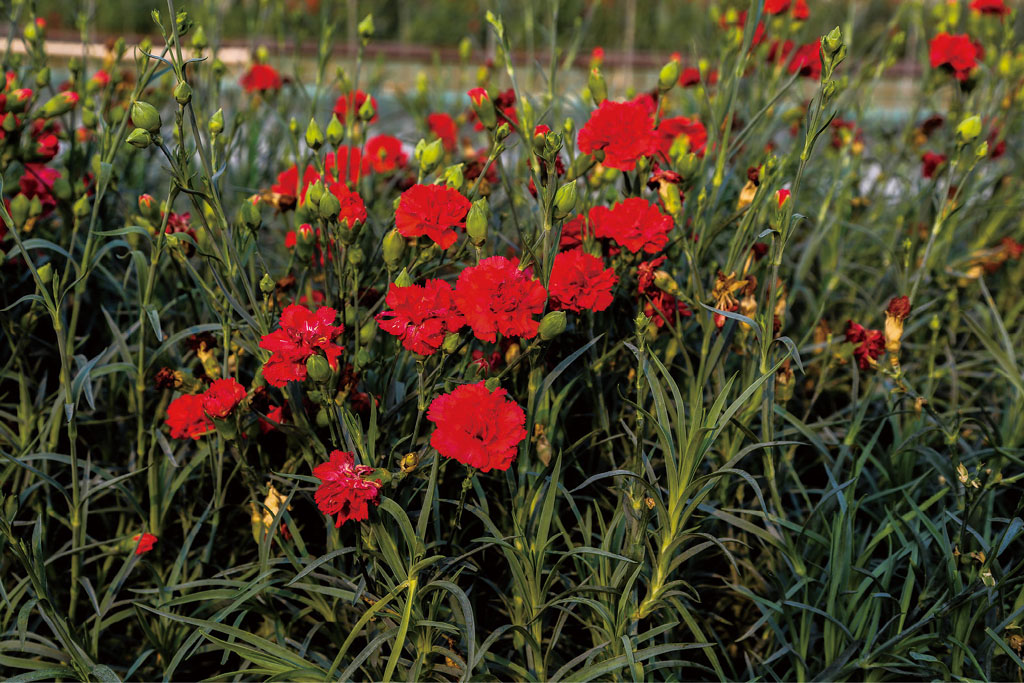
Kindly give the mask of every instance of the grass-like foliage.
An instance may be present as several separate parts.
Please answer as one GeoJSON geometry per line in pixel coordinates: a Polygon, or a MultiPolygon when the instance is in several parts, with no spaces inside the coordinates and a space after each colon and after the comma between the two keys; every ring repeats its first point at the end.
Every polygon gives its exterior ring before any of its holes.
{"type": "Polygon", "coordinates": [[[458,62],[433,64],[415,79],[367,56],[375,34],[373,17],[316,23],[303,3],[253,3],[253,23],[297,21],[295,56],[259,49],[242,75],[219,61],[218,1],[154,10],[155,33],[137,45],[111,40],[105,58],[54,58],[30,0],[5,4],[10,24],[0,105],[0,278],[0,675],[11,680],[1021,680],[1024,613],[1024,359],[1024,221],[1024,56],[1018,18],[1002,0],[850,6],[834,30],[801,0],[720,1],[679,32],[679,50],[659,72],[603,70],[598,49],[584,78],[590,21],[609,21],[599,3],[526,2],[527,51],[497,12],[521,12],[518,2],[478,17],[494,54],[462,45],[458,62]],[[349,34],[358,54],[340,59],[333,50],[349,34]],[[297,52],[312,22],[319,51],[297,52]]]}

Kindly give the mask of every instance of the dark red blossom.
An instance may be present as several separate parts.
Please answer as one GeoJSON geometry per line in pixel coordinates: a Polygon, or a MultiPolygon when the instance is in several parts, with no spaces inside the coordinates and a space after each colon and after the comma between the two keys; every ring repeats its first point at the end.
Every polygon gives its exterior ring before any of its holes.
{"type": "Polygon", "coordinates": [[[401,287],[391,284],[385,303],[390,309],[377,314],[376,319],[381,329],[401,339],[404,348],[421,355],[431,355],[441,347],[447,334],[458,331],[464,324],[464,319],[455,306],[452,287],[448,282],[438,279],[429,279],[422,285],[412,285],[401,287]]]}
{"type": "Polygon", "coordinates": [[[246,396],[246,390],[235,378],[216,379],[202,396],[204,410],[211,418],[224,419],[228,417],[246,396]]]}
{"type": "Polygon", "coordinates": [[[798,74],[803,77],[810,78],[816,80],[821,78],[822,64],[819,51],[820,45],[818,40],[810,43],[802,45],[794,51],[788,66],[788,71],[792,74],[798,74]]]}
{"type": "Polygon", "coordinates": [[[527,435],[525,428],[525,413],[521,407],[508,398],[507,392],[499,386],[490,392],[483,381],[475,384],[460,385],[448,394],[442,394],[433,400],[427,412],[427,419],[436,425],[430,442],[439,454],[485,472],[495,469],[501,471],[507,470],[517,455],[517,447],[527,435]]]}
{"type": "Polygon", "coordinates": [[[649,156],[656,151],[658,142],[654,129],[653,118],[643,105],[636,102],[614,102],[606,99],[591,115],[579,132],[578,142],[580,151],[586,154],[592,154],[600,149],[605,155],[601,163],[607,167],[625,171],[633,171],[640,157],[649,156]]]}
{"type": "Polygon", "coordinates": [[[136,534],[131,539],[137,543],[134,555],[141,555],[152,550],[155,545],[158,541],[158,539],[155,535],[148,533],[144,533],[140,534],[136,534]]]}
{"type": "Polygon", "coordinates": [[[966,81],[982,55],[981,48],[966,34],[956,34],[940,33],[932,39],[930,46],[930,63],[933,68],[944,68],[952,72],[958,81],[966,81]]]}
{"type": "Polygon", "coordinates": [[[587,216],[584,214],[579,214],[563,222],[560,239],[560,249],[567,250],[582,245],[586,237],[591,234],[587,216]]]}
{"type": "Polygon", "coordinates": [[[265,92],[271,90],[279,90],[282,86],[282,79],[278,72],[271,66],[264,64],[253,64],[243,75],[240,80],[240,84],[247,93],[260,92],[265,92]]]}
{"type": "Polygon", "coordinates": [[[929,179],[933,177],[938,167],[944,163],[947,159],[946,155],[930,152],[926,152],[922,157],[922,176],[929,179]]]}
{"type": "Polygon", "coordinates": [[[465,219],[472,203],[455,189],[446,186],[417,184],[402,194],[395,214],[396,226],[400,234],[408,238],[427,236],[444,250],[453,245],[458,237],[457,229],[465,230],[465,219]]]}
{"type": "Polygon", "coordinates": [[[656,285],[656,280],[662,271],[657,270],[667,260],[663,257],[640,263],[638,267],[638,292],[644,304],[644,314],[649,317],[657,328],[664,326],[666,322],[670,325],[674,325],[678,317],[691,317],[692,313],[686,304],[656,285]]]}
{"type": "Polygon", "coordinates": [[[613,299],[612,290],[618,279],[612,268],[605,268],[600,258],[584,252],[581,247],[558,253],[555,257],[549,282],[551,307],[555,309],[578,312],[582,310],[603,311],[611,305],[613,299]]]}
{"type": "Polygon", "coordinates": [[[866,370],[877,365],[877,361],[885,352],[885,340],[883,332],[879,330],[868,329],[848,319],[845,334],[845,341],[856,344],[853,355],[857,358],[859,369],[866,370]]]}
{"type": "Polygon", "coordinates": [[[321,512],[328,516],[337,515],[335,527],[340,527],[346,520],[363,521],[369,518],[369,504],[378,505],[380,481],[365,479],[374,472],[373,468],[363,465],[355,465],[353,453],[335,450],[330,453],[328,462],[322,463],[313,469],[313,475],[319,479],[321,483],[314,495],[314,499],[321,512]]]}
{"type": "Polygon", "coordinates": [[[595,236],[599,238],[609,238],[633,253],[644,251],[651,254],[656,253],[667,245],[669,233],[673,226],[672,218],[664,214],[654,205],[639,197],[632,197],[624,200],[610,208],[599,206],[593,207],[588,214],[589,222],[593,226],[595,236]]]}
{"type": "Polygon", "coordinates": [[[1002,17],[1010,13],[1011,9],[1005,5],[1004,0],[971,0],[970,9],[981,14],[989,14],[1002,17]]]}
{"type": "Polygon", "coordinates": [[[272,355],[263,366],[264,379],[273,386],[283,387],[290,381],[304,381],[307,375],[306,360],[319,351],[325,354],[332,369],[337,369],[339,356],[343,348],[333,342],[343,331],[344,325],[332,325],[337,316],[335,309],[327,307],[320,308],[314,313],[305,307],[292,304],[282,311],[279,329],[264,336],[259,345],[262,349],[271,351],[272,355]]]}
{"type": "Polygon", "coordinates": [[[533,278],[531,269],[519,270],[519,259],[510,259],[500,256],[493,256],[480,261],[477,266],[465,268],[458,277],[454,297],[456,305],[477,338],[483,341],[495,342],[498,334],[509,336],[519,336],[529,339],[536,336],[539,322],[532,317],[543,312],[546,295],[546,291],[539,281],[533,278]]]}
{"type": "Polygon", "coordinates": [[[197,440],[203,435],[214,430],[214,425],[211,419],[205,413],[203,395],[184,394],[168,404],[166,422],[170,430],[170,437],[180,439],[190,438],[197,440]]]}

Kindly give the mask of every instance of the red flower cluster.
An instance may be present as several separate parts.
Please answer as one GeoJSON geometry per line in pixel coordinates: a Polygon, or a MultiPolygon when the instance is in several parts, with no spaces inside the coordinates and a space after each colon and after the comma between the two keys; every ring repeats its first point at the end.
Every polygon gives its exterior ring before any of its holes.
{"type": "Polygon", "coordinates": [[[956,34],[940,33],[932,39],[930,46],[930,63],[933,68],[944,68],[950,70],[959,81],[966,81],[982,55],[982,49],[966,34],[956,34]]]}
{"type": "Polygon", "coordinates": [[[493,255],[480,261],[477,266],[465,268],[458,277],[454,296],[456,305],[477,338],[483,341],[495,342],[498,334],[509,336],[519,336],[529,339],[536,336],[539,323],[533,316],[542,313],[546,298],[546,291],[539,281],[535,280],[530,269],[520,270],[518,260],[493,255]]]}
{"type": "MultiPolygon", "coordinates": [[[[699,69],[695,67],[687,67],[682,69],[678,84],[683,88],[696,86],[701,83],[701,74],[699,69]]],[[[707,82],[708,85],[715,85],[718,81],[718,70],[712,70],[708,73],[707,82]]]]}
{"type": "Polygon", "coordinates": [[[137,534],[132,537],[132,540],[137,542],[135,551],[135,555],[141,555],[152,550],[155,545],[158,541],[158,539],[155,535],[148,533],[141,534],[137,534]]]}
{"type": "Polygon", "coordinates": [[[457,126],[453,118],[447,114],[443,113],[432,113],[426,119],[427,125],[431,133],[432,133],[441,140],[446,151],[450,153],[455,150],[457,142],[457,126]]]}
{"type": "MultiPolygon", "coordinates": [[[[790,9],[791,4],[791,0],[765,0],[764,9],[765,14],[772,15],[778,15],[783,13],[790,9]]],[[[806,0],[797,0],[792,6],[792,14],[794,19],[799,20],[806,20],[809,16],[809,9],[806,0]]]]}
{"type": "Polygon", "coordinates": [[[602,311],[608,308],[613,300],[612,290],[618,279],[612,267],[605,269],[601,259],[586,253],[580,247],[558,253],[555,257],[549,282],[550,301],[552,309],[578,312],[582,310],[602,311]]]}
{"type": "Polygon", "coordinates": [[[407,165],[408,156],[404,150],[401,142],[398,138],[388,135],[377,135],[366,142],[365,155],[362,164],[377,173],[384,174],[403,168],[407,165]]]}
{"type": "Polygon", "coordinates": [[[591,231],[588,221],[588,217],[583,213],[565,221],[562,226],[560,241],[560,246],[564,251],[582,245],[586,237],[590,235],[591,231]]]}
{"type": "Polygon", "coordinates": [[[640,158],[654,153],[657,148],[657,143],[652,116],[641,103],[633,102],[614,102],[606,99],[591,115],[579,132],[578,143],[580,151],[586,154],[592,154],[600,149],[606,155],[601,163],[607,167],[625,171],[632,171],[640,158]]]}
{"type": "Polygon", "coordinates": [[[233,378],[215,380],[202,396],[202,408],[211,418],[226,419],[246,396],[246,391],[243,385],[233,378]]]}
{"type": "Polygon", "coordinates": [[[687,138],[689,151],[700,157],[704,156],[707,139],[707,132],[703,124],[696,118],[681,117],[665,118],[659,125],[656,132],[658,139],[658,150],[667,160],[671,160],[670,151],[674,142],[681,136],[687,138]]]}
{"type": "Polygon", "coordinates": [[[867,329],[848,319],[845,334],[845,340],[857,345],[854,350],[854,355],[857,359],[860,369],[867,370],[877,365],[877,361],[885,352],[885,340],[883,332],[879,330],[867,329]]]}
{"type": "Polygon", "coordinates": [[[667,322],[671,325],[675,324],[677,316],[690,317],[692,313],[686,304],[680,301],[674,296],[656,286],[655,281],[657,269],[667,259],[663,256],[653,260],[640,263],[638,267],[638,294],[646,299],[644,306],[644,314],[650,318],[655,326],[660,328],[667,322]]]}
{"type": "Polygon", "coordinates": [[[381,329],[401,339],[403,347],[414,353],[426,356],[434,353],[440,348],[447,334],[458,330],[466,323],[454,304],[452,287],[445,280],[429,279],[422,286],[416,285],[401,287],[391,284],[385,303],[392,309],[377,314],[376,319],[381,329]]]}
{"type": "Polygon", "coordinates": [[[363,106],[368,97],[374,114],[368,123],[375,123],[378,119],[378,108],[376,99],[361,90],[357,90],[353,93],[339,95],[332,112],[336,115],[340,122],[345,123],[350,111],[353,117],[357,117],[359,111],[363,106]]]}
{"type": "Polygon", "coordinates": [[[930,152],[926,152],[922,157],[922,176],[927,179],[932,178],[939,166],[943,164],[947,159],[946,155],[930,152]]]}
{"type": "Polygon", "coordinates": [[[206,414],[204,408],[204,399],[202,395],[183,394],[168,405],[166,421],[172,438],[179,439],[191,438],[196,441],[203,435],[214,430],[214,423],[206,414]]]}
{"type": "Polygon", "coordinates": [[[277,90],[281,88],[283,83],[280,74],[272,67],[265,64],[253,64],[243,75],[240,80],[240,84],[247,93],[260,92],[265,92],[271,90],[277,90]]]}
{"type": "Polygon", "coordinates": [[[395,215],[396,227],[401,235],[409,237],[427,236],[443,249],[449,248],[458,239],[456,228],[465,229],[466,216],[471,206],[471,202],[455,189],[446,186],[417,184],[402,194],[395,215]]]}
{"type": "Polygon", "coordinates": [[[344,331],[344,325],[332,325],[337,315],[334,309],[328,307],[320,308],[315,314],[305,307],[293,304],[283,310],[280,319],[280,329],[266,335],[260,341],[259,347],[273,353],[263,366],[263,376],[272,386],[283,387],[290,381],[305,381],[307,373],[305,361],[319,350],[325,354],[332,369],[337,369],[339,356],[343,348],[334,343],[334,339],[344,331]]]}
{"type": "Polygon", "coordinates": [[[378,505],[381,482],[364,478],[374,472],[373,468],[363,465],[355,465],[353,453],[335,450],[330,453],[328,462],[322,463],[313,469],[313,475],[322,482],[314,494],[314,499],[321,512],[328,516],[337,515],[336,528],[348,520],[359,521],[367,520],[369,515],[369,504],[378,505]]]}
{"type": "Polygon", "coordinates": [[[973,0],[970,5],[970,9],[981,14],[989,14],[1001,17],[1010,13],[1010,8],[1005,5],[1003,0],[973,0]]]}
{"type": "Polygon", "coordinates": [[[672,218],[664,214],[654,205],[642,198],[634,197],[626,199],[610,208],[602,206],[594,206],[587,215],[597,238],[610,238],[633,253],[643,251],[653,254],[665,247],[668,241],[668,234],[673,226],[672,218]]]}
{"type": "Polygon", "coordinates": [[[426,418],[437,426],[430,441],[432,447],[441,455],[486,472],[492,469],[503,471],[509,469],[517,454],[517,447],[527,435],[525,428],[525,414],[521,407],[507,398],[507,392],[499,387],[490,392],[483,382],[457,386],[451,393],[440,395],[431,402],[426,418]]]}

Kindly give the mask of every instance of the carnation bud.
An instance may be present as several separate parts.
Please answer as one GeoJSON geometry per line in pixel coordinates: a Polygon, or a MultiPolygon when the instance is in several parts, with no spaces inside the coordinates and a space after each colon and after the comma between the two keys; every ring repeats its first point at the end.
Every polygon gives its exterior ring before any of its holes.
{"type": "Polygon", "coordinates": [[[340,202],[336,196],[331,192],[325,191],[319,201],[319,215],[326,220],[334,220],[338,215],[341,209],[340,202]]]}
{"type": "Polygon", "coordinates": [[[47,119],[62,115],[72,110],[77,104],[79,100],[78,94],[73,91],[64,91],[55,95],[44,104],[40,111],[41,117],[47,119]]]}
{"type": "Polygon", "coordinates": [[[843,42],[840,28],[837,26],[823,38],[823,44],[824,52],[828,55],[834,55],[838,53],[843,44],[843,42]]]}
{"type": "Polygon", "coordinates": [[[88,196],[84,195],[73,204],[73,213],[76,217],[81,218],[88,216],[90,209],[90,205],[88,196]]]}
{"type": "Polygon", "coordinates": [[[372,13],[367,15],[357,24],[357,31],[360,38],[365,46],[374,35],[375,29],[372,13]]]}
{"type": "Polygon", "coordinates": [[[72,189],[70,183],[64,176],[59,176],[53,183],[52,188],[52,192],[55,197],[63,201],[69,200],[72,196],[72,189]]]}
{"type": "Polygon", "coordinates": [[[316,234],[312,227],[307,223],[300,225],[296,232],[296,244],[298,253],[304,258],[308,258],[312,253],[317,240],[316,234]]]}
{"type": "Polygon", "coordinates": [[[306,364],[307,372],[310,379],[319,384],[325,384],[331,379],[333,372],[326,358],[320,355],[312,355],[307,359],[306,364]]]}
{"type": "Polygon", "coordinates": [[[146,149],[152,142],[152,137],[149,131],[142,128],[136,128],[127,136],[126,141],[131,145],[140,149],[146,149]]]}
{"type": "Polygon", "coordinates": [[[473,202],[467,215],[466,222],[466,232],[474,246],[479,247],[486,243],[488,235],[489,211],[489,206],[487,198],[481,198],[473,202]]]}
{"type": "Polygon", "coordinates": [[[159,208],[151,195],[147,194],[142,194],[138,199],[138,206],[140,214],[145,218],[152,220],[158,218],[160,214],[159,208]]]}
{"type": "Polygon", "coordinates": [[[982,130],[982,124],[980,116],[974,115],[963,120],[957,127],[956,132],[958,140],[964,145],[972,141],[980,135],[982,130]]]}
{"type": "Polygon", "coordinates": [[[35,80],[36,86],[41,89],[49,86],[51,72],[49,67],[43,67],[36,73],[35,80]]]}
{"type": "Polygon", "coordinates": [[[393,284],[397,287],[407,287],[412,285],[413,281],[406,268],[403,268],[402,270],[396,278],[393,284]]]}
{"type": "Polygon", "coordinates": [[[493,104],[485,89],[480,87],[469,90],[468,94],[471,100],[472,106],[480,121],[486,128],[493,129],[497,123],[497,115],[493,104]]]}
{"type": "Polygon", "coordinates": [[[607,99],[607,86],[602,73],[599,67],[596,66],[591,69],[588,81],[588,87],[595,106],[599,106],[603,101],[607,99]]]}
{"type": "Polygon", "coordinates": [[[349,263],[354,266],[357,266],[363,263],[365,259],[365,255],[362,249],[356,245],[347,249],[347,259],[349,263]]]}
{"type": "Polygon", "coordinates": [[[210,119],[208,124],[208,128],[211,135],[215,137],[224,131],[224,117],[222,109],[218,109],[210,119]]]}
{"type": "Polygon", "coordinates": [[[418,454],[414,452],[409,452],[402,457],[400,463],[400,468],[403,473],[408,474],[414,471],[418,467],[419,459],[418,454]]]}
{"type": "Polygon", "coordinates": [[[554,200],[555,210],[554,215],[555,219],[563,219],[572,213],[576,206],[578,199],[576,181],[571,181],[557,189],[554,200]]]}
{"type": "Polygon", "coordinates": [[[471,55],[472,47],[472,41],[467,37],[463,37],[458,44],[458,53],[460,60],[464,61],[468,60],[471,55]]]}
{"type": "Polygon", "coordinates": [[[162,124],[160,115],[156,108],[147,102],[136,100],[131,107],[131,120],[137,127],[153,133],[158,133],[162,124]]]}
{"type": "Polygon", "coordinates": [[[490,377],[485,382],[485,387],[488,391],[492,392],[500,386],[500,382],[499,378],[495,377],[490,377]]]}
{"type": "Polygon", "coordinates": [[[27,88],[20,88],[12,91],[7,97],[6,104],[6,111],[14,113],[19,113],[25,109],[32,97],[33,91],[27,88]]]}
{"type": "Polygon", "coordinates": [[[357,112],[360,120],[367,122],[371,121],[376,114],[372,99],[367,96],[363,103],[359,108],[357,112]]]}
{"type": "Polygon", "coordinates": [[[461,339],[459,334],[455,332],[451,332],[446,335],[442,344],[442,350],[446,353],[450,354],[455,352],[459,345],[461,339]]]}
{"type": "Polygon", "coordinates": [[[495,139],[500,142],[506,139],[511,133],[511,128],[507,122],[503,122],[495,129],[495,139]]]}
{"type": "Polygon", "coordinates": [[[192,95],[192,90],[186,81],[182,80],[175,87],[173,91],[173,95],[177,103],[182,106],[186,105],[191,101],[192,95]]]}
{"type": "MultiPolygon", "coordinates": [[[[359,331],[359,343],[365,345],[369,345],[372,341],[377,329],[377,324],[375,320],[371,318],[365,322],[359,331]]],[[[361,364],[365,366],[365,362],[361,364]]],[[[362,351],[366,349],[359,349],[362,351]]]]}
{"type": "Polygon", "coordinates": [[[538,332],[541,338],[546,341],[550,340],[562,333],[566,327],[566,315],[564,311],[553,311],[545,315],[539,323],[538,332]]]}
{"type": "Polygon", "coordinates": [[[430,173],[435,170],[443,158],[444,154],[443,142],[439,139],[437,139],[429,143],[423,142],[422,148],[418,143],[415,155],[422,171],[425,174],[430,173]]]}
{"type": "Polygon", "coordinates": [[[256,202],[247,200],[243,202],[240,212],[241,223],[251,230],[256,230],[259,226],[261,222],[261,216],[258,208],[256,202]]]}
{"type": "Polygon", "coordinates": [[[659,73],[658,88],[662,93],[670,91],[678,81],[680,72],[678,60],[672,59],[662,67],[659,73]]]}
{"type": "Polygon", "coordinates": [[[307,146],[316,152],[324,143],[324,136],[319,126],[314,118],[311,118],[306,130],[305,137],[305,141],[307,146]]]}
{"type": "Polygon", "coordinates": [[[17,129],[19,122],[13,114],[9,114],[2,116],[2,128],[7,133],[12,133],[17,129]]]}
{"type": "Polygon", "coordinates": [[[344,137],[345,132],[344,127],[338,118],[336,114],[332,114],[331,120],[328,125],[326,131],[326,139],[331,146],[336,147],[340,145],[344,137]]]}
{"type": "Polygon", "coordinates": [[[459,163],[446,167],[443,177],[447,186],[457,190],[461,188],[464,183],[463,164],[459,163]]]}
{"type": "Polygon", "coordinates": [[[37,274],[43,285],[47,285],[52,281],[53,275],[53,268],[51,262],[47,262],[37,269],[37,274]]]}
{"type": "Polygon", "coordinates": [[[315,206],[319,205],[320,201],[323,196],[325,191],[323,183],[320,178],[308,187],[305,198],[305,202],[310,205],[315,206]]]}
{"type": "Polygon", "coordinates": [[[987,140],[983,140],[976,148],[975,153],[977,158],[982,159],[988,156],[989,152],[989,146],[987,140]]]}
{"type": "Polygon", "coordinates": [[[194,48],[198,51],[206,49],[209,45],[203,26],[199,25],[195,29],[191,43],[194,48]]]}
{"type": "Polygon", "coordinates": [[[386,265],[389,270],[393,270],[400,262],[404,254],[406,246],[406,239],[395,229],[393,229],[384,236],[382,244],[382,254],[386,265]]]}
{"type": "Polygon", "coordinates": [[[10,202],[10,212],[14,225],[18,228],[22,228],[27,220],[30,207],[30,199],[24,194],[19,192],[10,202]]]}
{"type": "Polygon", "coordinates": [[[269,274],[265,273],[259,283],[259,287],[262,293],[269,296],[271,294],[275,291],[276,285],[274,281],[269,274]]]}
{"type": "Polygon", "coordinates": [[[40,195],[35,195],[30,202],[29,215],[31,218],[35,218],[41,215],[43,210],[42,201],[40,195]]]}

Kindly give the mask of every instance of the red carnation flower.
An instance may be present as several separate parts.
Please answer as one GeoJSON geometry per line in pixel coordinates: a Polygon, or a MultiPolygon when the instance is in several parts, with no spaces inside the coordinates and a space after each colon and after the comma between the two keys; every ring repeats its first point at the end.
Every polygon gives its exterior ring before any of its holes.
{"type": "Polygon", "coordinates": [[[214,430],[214,424],[206,414],[204,410],[204,400],[202,395],[183,394],[168,405],[166,423],[170,429],[170,437],[178,439],[191,438],[196,441],[203,435],[214,430]]]}
{"type": "Polygon", "coordinates": [[[378,173],[389,173],[395,170],[406,166],[409,156],[404,152],[402,144],[398,138],[387,135],[379,135],[367,140],[364,159],[371,169],[378,173]]]}
{"type": "MultiPolygon", "coordinates": [[[[277,181],[271,188],[271,192],[295,197],[301,201],[305,200],[306,191],[310,185],[314,183],[321,177],[313,166],[308,166],[304,169],[302,180],[300,185],[297,165],[293,165],[288,169],[278,174],[277,181]]],[[[329,154],[328,159],[332,159],[329,154]]]]}
{"type": "Polygon", "coordinates": [[[355,92],[341,95],[336,101],[333,111],[338,118],[340,122],[345,123],[348,114],[351,109],[352,116],[357,117],[359,112],[368,97],[374,114],[368,123],[375,123],[378,119],[378,108],[376,99],[361,90],[356,90],[355,92]]]}
{"type": "Polygon", "coordinates": [[[546,295],[544,287],[532,277],[531,269],[520,270],[518,259],[508,259],[499,255],[480,260],[478,266],[465,268],[458,277],[454,297],[456,305],[477,338],[483,341],[495,342],[497,333],[507,336],[519,336],[529,339],[536,336],[539,322],[531,317],[543,311],[546,295]]]}
{"type": "Polygon", "coordinates": [[[356,226],[365,222],[367,218],[367,212],[364,202],[359,194],[351,190],[341,182],[332,182],[327,185],[327,189],[339,200],[340,208],[338,215],[338,221],[346,226],[350,230],[356,226]]]}
{"type": "Polygon", "coordinates": [[[674,325],[678,316],[683,317],[691,317],[692,313],[687,305],[671,294],[659,288],[655,283],[659,267],[667,260],[663,257],[640,263],[638,267],[638,293],[644,300],[644,314],[651,319],[654,325],[659,328],[667,324],[674,325]]]}
{"type": "Polygon", "coordinates": [[[817,41],[800,46],[794,51],[788,66],[789,73],[794,74],[799,73],[801,76],[817,80],[821,78],[822,64],[820,54],[820,43],[817,41]]]}
{"type": "Polygon", "coordinates": [[[219,419],[226,419],[246,396],[246,389],[233,378],[215,380],[202,396],[202,405],[205,412],[211,417],[219,419]]]}
{"type": "Polygon", "coordinates": [[[457,331],[465,324],[462,316],[455,307],[452,287],[445,281],[438,279],[429,279],[422,286],[416,285],[401,287],[391,284],[385,303],[392,309],[377,314],[376,319],[381,329],[400,338],[405,348],[420,355],[431,355],[439,349],[448,333],[457,331]]]}
{"type": "Polygon", "coordinates": [[[877,359],[885,354],[885,341],[884,334],[879,330],[867,329],[848,319],[845,334],[845,341],[857,344],[854,350],[854,355],[857,359],[860,369],[866,370],[877,365],[877,359]]]}
{"type": "Polygon", "coordinates": [[[319,350],[325,354],[332,369],[337,369],[339,356],[343,348],[334,343],[334,339],[344,331],[344,325],[332,325],[337,315],[334,309],[327,307],[321,308],[314,313],[302,306],[293,304],[284,309],[280,318],[281,328],[266,335],[260,341],[260,348],[271,351],[272,355],[263,366],[264,377],[272,386],[283,387],[290,381],[305,381],[307,373],[305,361],[319,350]]]}
{"type": "Polygon", "coordinates": [[[240,80],[240,84],[247,93],[260,92],[265,92],[269,90],[279,90],[282,86],[282,80],[278,72],[271,66],[264,64],[253,64],[243,75],[240,80]]]}
{"type": "Polygon", "coordinates": [[[791,196],[791,190],[783,188],[776,191],[776,197],[779,209],[781,209],[790,198],[791,196]]]}
{"type": "Polygon", "coordinates": [[[687,139],[689,146],[689,151],[700,157],[704,156],[707,139],[707,131],[701,122],[695,118],[691,119],[686,117],[672,117],[660,122],[656,132],[658,139],[658,149],[666,159],[670,159],[670,151],[677,138],[682,136],[687,139]]]}
{"type": "Polygon", "coordinates": [[[790,7],[790,0],[765,0],[764,7],[764,12],[769,15],[777,15],[785,12],[790,7]]]}
{"type": "Polygon", "coordinates": [[[151,551],[159,539],[155,535],[148,533],[144,533],[142,534],[137,534],[132,537],[132,540],[137,542],[137,543],[134,555],[139,555],[151,551]]]}
{"type": "Polygon", "coordinates": [[[465,220],[472,203],[456,190],[446,186],[417,184],[402,194],[395,215],[396,227],[401,235],[409,238],[421,236],[427,236],[442,248],[446,249],[454,244],[458,236],[455,228],[465,229],[465,220]]]}
{"type": "Polygon", "coordinates": [[[610,238],[634,254],[642,250],[648,253],[655,253],[665,247],[668,241],[668,234],[673,226],[673,220],[643,198],[633,197],[624,200],[610,208],[598,206],[591,209],[588,216],[597,238],[610,238]]]}
{"type": "Polygon", "coordinates": [[[314,494],[315,502],[322,513],[328,516],[337,515],[336,528],[348,520],[359,521],[367,520],[369,515],[369,504],[378,505],[380,482],[375,480],[366,480],[366,476],[374,472],[373,468],[363,465],[355,465],[353,453],[335,450],[330,453],[328,462],[322,463],[313,469],[313,475],[322,482],[314,494]]]}
{"type": "Polygon", "coordinates": [[[926,152],[922,157],[922,174],[924,178],[932,178],[939,166],[943,164],[947,159],[946,155],[930,152],[926,152]]]}
{"type": "Polygon", "coordinates": [[[807,0],[796,0],[792,10],[792,14],[794,19],[801,21],[808,19],[810,14],[807,0]]]}
{"type": "Polygon", "coordinates": [[[978,45],[973,42],[967,34],[951,35],[947,33],[940,33],[933,38],[930,44],[930,63],[933,68],[944,68],[950,70],[955,76],[957,80],[964,81],[969,77],[970,71],[976,67],[981,56],[981,51],[978,45]]]}
{"type": "Polygon", "coordinates": [[[588,224],[588,217],[584,214],[580,214],[565,221],[562,226],[560,241],[560,248],[564,250],[568,250],[582,245],[586,237],[591,234],[591,230],[588,224]]]}
{"type": "Polygon", "coordinates": [[[582,310],[603,311],[613,302],[612,290],[618,279],[612,268],[605,269],[602,260],[584,252],[581,247],[571,250],[558,253],[555,258],[549,282],[551,305],[554,309],[578,312],[582,310]]]}
{"type": "Polygon", "coordinates": [[[447,114],[443,113],[433,113],[428,116],[426,120],[429,130],[442,141],[444,147],[447,152],[454,152],[457,142],[457,126],[453,118],[447,114]]]}
{"type": "Polygon", "coordinates": [[[591,154],[598,150],[603,150],[605,155],[602,165],[624,171],[632,171],[640,158],[654,153],[657,148],[657,143],[652,116],[639,102],[613,102],[606,99],[591,115],[589,119],[579,132],[578,143],[580,151],[586,154],[591,154]]]}
{"type": "Polygon", "coordinates": [[[338,147],[334,155],[328,154],[325,159],[326,182],[331,182],[335,180],[352,185],[357,185],[361,177],[370,173],[370,159],[364,158],[359,147],[350,147],[343,145],[338,147]]]}
{"type": "Polygon", "coordinates": [[[432,447],[441,455],[486,472],[492,469],[503,471],[509,469],[517,454],[517,447],[527,435],[525,428],[525,413],[519,405],[507,398],[507,392],[499,386],[490,392],[482,382],[457,386],[450,394],[442,394],[433,400],[427,412],[427,419],[436,425],[430,441],[432,447]]]}
{"type": "Polygon", "coordinates": [[[1010,13],[1010,8],[1005,5],[1003,0],[973,0],[970,5],[970,9],[981,14],[989,14],[996,15],[1001,17],[1010,13]]]}

